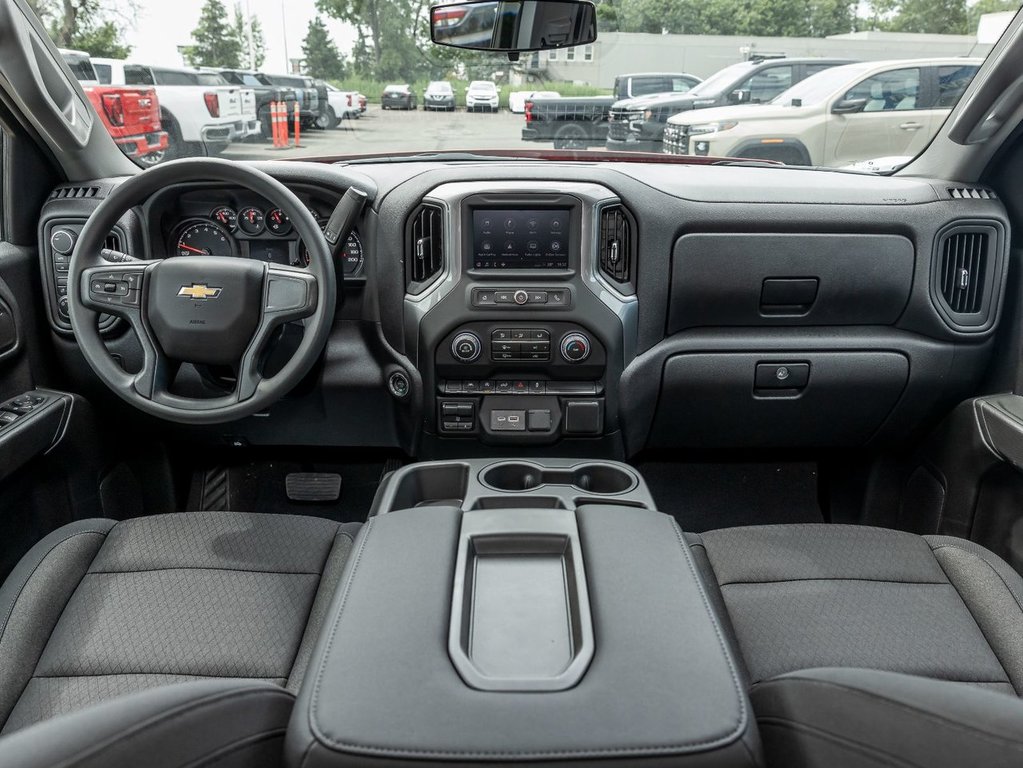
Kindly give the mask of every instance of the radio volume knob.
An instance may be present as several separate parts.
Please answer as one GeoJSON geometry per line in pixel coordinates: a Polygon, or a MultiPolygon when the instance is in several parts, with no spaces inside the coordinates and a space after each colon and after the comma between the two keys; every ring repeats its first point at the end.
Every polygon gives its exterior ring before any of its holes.
{"type": "Polygon", "coordinates": [[[527,303],[529,297],[527,292],[520,289],[513,294],[513,298],[514,302],[518,305],[523,305],[527,303]]]}
{"type": "Polygon", "coordinates": [[[580,363],[584,361],[589,357],[591,350],[591,343],[588,337],[581,333],[568,333],[562,339],[560,345],[561,356],[569,363],[580,363]]]}
{"type": "Polygon", "coordinates": [[[470,332],[462,332],[457,335],[452,342],[451,349],[452,355],[458,360],[463,363],[470,363],[476,360],[480,356],[482,349],[482,345],[478,336],[470,332]]]}

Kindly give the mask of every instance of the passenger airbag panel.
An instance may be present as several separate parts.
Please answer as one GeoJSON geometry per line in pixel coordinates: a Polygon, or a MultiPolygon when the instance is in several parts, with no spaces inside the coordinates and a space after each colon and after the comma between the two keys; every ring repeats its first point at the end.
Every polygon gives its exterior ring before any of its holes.
{"type": "Polygon", "coordinates": [[[676,243],[673,255],[668,333],[700,326],[830,325],[892,325],[898,320],[910,296],[914,265],[914,248],[907,238],[895,235],[706,233],[684,235],[676,243]]]}

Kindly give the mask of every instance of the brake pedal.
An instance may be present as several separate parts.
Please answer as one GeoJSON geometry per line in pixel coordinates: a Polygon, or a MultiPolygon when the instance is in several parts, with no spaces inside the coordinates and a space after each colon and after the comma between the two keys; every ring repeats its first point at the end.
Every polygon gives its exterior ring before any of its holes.
{"type": "Polygon", "coordinates": [[[285,480],[287,497],[290,501],[301,502],[332,502],[337,501],[340,495],[342,480],[341,475],[334,473],[297,472],[287,474],[285,480]]]}

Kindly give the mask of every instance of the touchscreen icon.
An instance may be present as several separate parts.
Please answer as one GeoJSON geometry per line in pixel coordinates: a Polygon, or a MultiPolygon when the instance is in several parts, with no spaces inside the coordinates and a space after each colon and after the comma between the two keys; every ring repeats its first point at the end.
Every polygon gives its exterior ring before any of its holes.
{"type": "Polygon", "coordinates": [[[516,226],[516,222],[514,218],[507,218],[504,223],[506,229],[510,230],[514,230],[516,226]]]}
{"type": "Polygon", "coordinates": [[[555,240],[551,242],[550,249],[555,252],[560,252],[562,245],[560,241],[555,240]]]}

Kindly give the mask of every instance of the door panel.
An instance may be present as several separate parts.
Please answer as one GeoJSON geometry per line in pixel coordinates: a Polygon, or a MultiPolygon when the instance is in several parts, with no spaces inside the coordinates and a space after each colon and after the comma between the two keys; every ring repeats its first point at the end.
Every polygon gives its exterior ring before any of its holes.
{"type": "Polygon", "coordinates": [[[865,102],[862,111],[849,114],[831,114],[828,123],[824,162],[829,165],[839,165],[888,156],[913,155],[922,150],[931,137],[934,129],[934,111],[922,108],[921,95],[921,68],[907,68],[887,71],[865,79],[836,100],[861,100],[865,102]]]}

